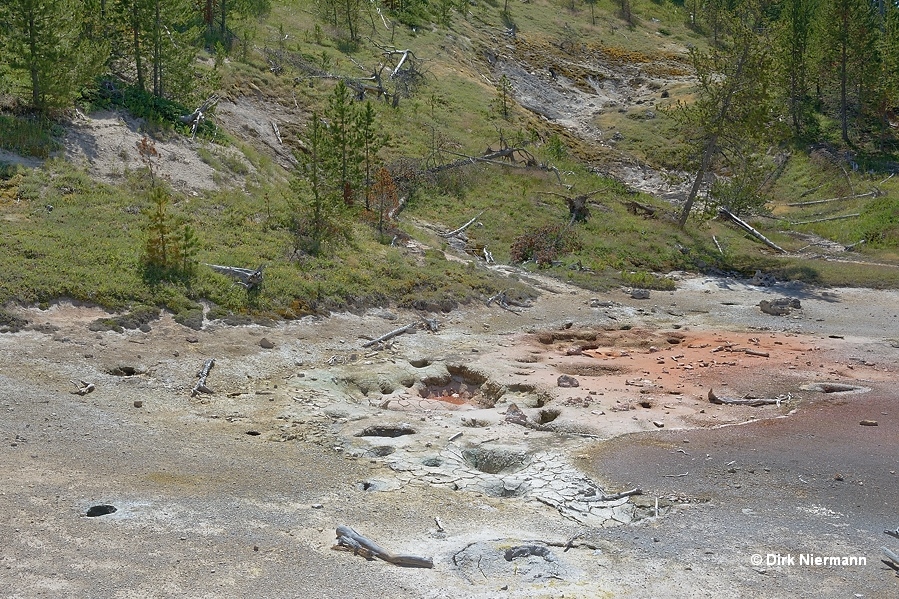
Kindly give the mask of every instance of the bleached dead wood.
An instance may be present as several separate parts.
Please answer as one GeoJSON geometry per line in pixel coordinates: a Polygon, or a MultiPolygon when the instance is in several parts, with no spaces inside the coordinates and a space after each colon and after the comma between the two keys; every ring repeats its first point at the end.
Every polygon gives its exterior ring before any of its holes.
{"type": "Polygon", "coordinates": [[[467,222],[463,225],[455,230],[444,233],[437,233],[442,237],[447,238],[452,237],[458,235],[463,232],[469,227],[476,222],[478,218],[482,215],[484,211],[483,210],[480,212],[467,222]]]}
{"type": "Polygon", "coordinates": [[[731,221],[757,239],[761,241],[766,245],[782,253],[787,253],[786,251],[771,241],[757,230],[725,208],[719,208],[719,215],[731,221]]]}
{"type": "Polygon", "coordinates": [[[486,306],[490,307],[494,302],[502,308],[513,313],[514,314],[519,315],[519,312],[513,309],[509,306],[508,301],[506,297],[506,290],[499,292],[493,296],[490,297],[486,302],[486,306]]]}
{"type": "Polygon", "coordinates": [[[263,273],[265,264],[254,270],[243,268],[203,263],[217,272],[236,279],[236,283],[241,285],[248,289],[253,289],[261,285],[263,281],[263,273]]]}
{"type": "Polygon", "coordinates": [[[363,349],[364,348],[370,347],[387,340],[415,329],[418,324],[414,322],[391,331],[377,338],[362,344],[363,349]]]}
{"type": "Polygon", "coordinates": [[[851,214],[821,218],[812,220],[792,222],[791,225],[802,225],[823,222],[856,218],[860,216],[860,213],[853,213],[851,214]]]}
{"type": "Polygon", "coordinates": [[[429,558],[407,555],[395,555],[384,549],[369,539],[363,536],[348,526],[339,526],[336,528],[337,544],[332,549],[339,550],[348,550],[369,560],[377,558],[392,564],[403,567],[433,568],[433,560],[429,558]]]}
{"type": "Polygon", "coordinates": [[[198,374],[198,380],[191,392],[191,397],[194,397],[201,393],[207,394],[211,394],[215,393],[206,385],[206,380],[212,367],[216,361],[213,357],[205,361],[203,368],[198,374]]]}
{"type": "Polygon", "coordinates": [[[206,113],[219,101],[219,97],[216,95],[212,95],[205,102],[192,113],[187,115],[182,115],[179,119],[181,122],[187,125],[191,125],[191,136],[195,137],[196,132],[199,125],[205,118],[206,113]]]}
{"type": "Polygon", "coordinates": [[[273,121],[271,121],[271,126],[276,137],[280,145],[283,145],[283,143],[279,128],[277,124],[273,121]]]}
{"type": "Polygon", "coordinates": [[[82,396],[92,392],[95,390],[95,384],[81,380],[77,382],[73,380],[70,381],[78,388],[70,393],[75,394],[82,396]]]}
{"type": "Polygon", "coordinates": [[[789,400],[789,395],[785,398],[780,397],[776,398],[734,398],[718,397],[711,388],[708,394],[709,401],[714,404],[727,405],[745,405],[753,407],[757,407],[765,405],[775,405],[780,406],[781,402],[789,400]]]}
{"type": "Polygon", "coordinates": [[[716,237],[713,234],[712,238],[715,245],[719,252],[723,255],[724,253],[720,244],[716,237]]]}
{"type": "Polygon", "coordinates": [[[885,547],[881,547],[881,551],[897,566],[899,566],[899,555],[889,549],[885,547]]]}
{"type": "Polygon", "coordinates": [[[642,495],[643,491],[637,487],[628,491],[626,491],[609,495],[598,495],[582,497],[578,499],[578,501],[585,502],[589,502],[612,501],[632,496],[642,495]]]}
{"type": "Polygon", "coordinates": [[[799,207],[815,205],[840,201],[870,197],[877,197],[883,193],[880,190],[876,188],[870,192],[862,194],[855,194],[844,196],[819,200],[808,201],[804,202],[788,203],[787,206],[794,207],[799,207]]]}

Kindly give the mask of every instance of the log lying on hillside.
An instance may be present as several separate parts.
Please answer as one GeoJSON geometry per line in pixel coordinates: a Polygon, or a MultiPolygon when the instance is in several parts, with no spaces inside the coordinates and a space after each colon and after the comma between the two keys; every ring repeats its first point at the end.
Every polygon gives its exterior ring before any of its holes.
{"type": "Polygon", "coordinates": [[[219,273],[236,279],[236,283],[250,290],[254,289],[262,285],[263,280],[263,273],[265,266],[264,264],[255,270],[251,269],[236,267],[217,265],[205,263],[204,264],[219,273]]]}
{"type": "Polygon", "coordinates": [[[720,208],[718,212],[719,216],[729,220],[754,237],[773,249],[781,253],[787,253],[786,251],[771,241],[757,230],[725,208],[720,208]]]}
{"type": "Polygon", "coordinates": [[[360,555],[370,560],[376,558],[401,567],[434,568],[433,560],[429,558],[407,555],[394,555],[347,526],[338,526],[336,529],[337,543],[332,549],[352,551],[356,555],[360,555]]]}

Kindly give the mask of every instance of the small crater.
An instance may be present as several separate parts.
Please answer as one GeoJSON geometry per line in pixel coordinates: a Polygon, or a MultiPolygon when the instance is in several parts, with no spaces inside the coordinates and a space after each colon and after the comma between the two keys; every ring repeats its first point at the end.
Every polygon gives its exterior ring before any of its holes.
{"type": "Polygon", "coordinates": [[[138,375],[145,373],[141,368],[125,365],[120,365],[107,370],[107,373],[114,376],[125,377],[138,375]]]}
{"type": "Polygon", "coordinates": [[[372,448],[368,451],[369,454],[376,457],[385,457],[392,454],[396,451],[394,447],[387,445],[383,445],[381,446],[376,446],[372,448]]]}
{"type": "Polygon", "coordinates": [[[521,545],[506,550],[504,556],[506,561],[511,562],[513,559],[523,557],[537,556],[542,557],[548,561],[554,561],[550,549],[544,546],[536,545],[521,545]]]}
{"type": "Polygon", "coordinates": [[[443,464],[443,460],[440,458],[435,456],[431,456],[433,457],[424,458],[421,463],[425,466],[430,467],[439,467],[443,464]]]}
{"type": "Polygon", "coordinates": [[[423,368],[428,366],[432,363],[430,360],[422,358],[423,359],[415,359],[409,360],[409,364],[416,368],[423,368]]]}
{"type": "Polygon", "coordinates": [[[462,457],[467,464],[478,471],[490,474],[511,473],[522,469],[530,462],[530,457],[526,452],[519,450],[496,448],[472,448],[462,450],[462,457]]]}
{"type": "Polygon", "coordinates": [[[406,423],[397,425],[375,425],[366,428],[354,436],[363,437],[371,436],[376,437],[388,437],[392,438],[414,434],[418,432],[406,423]]]}
{"type": "Polygon", "coordinates": [[[98,505],[92,506],[87,510],[86,515],[88,517],[97,517],[117,512],[117,507],[106,504],[102,505],[98,505]]]}
{"type": "Polygon", "coordinates": [[[799,388],[809,391],[815,391],[828,394],[841,393],[839,394],[863,393],[871,390],[868,387],[836,382],[817,382],[803,385],[799,388]]]}
{"type": "Polygon", "coordinates": [[[647,409],[652,408],[654,403],[650,400],[646,399],[643,399],[638,402],[641,407],[647,409]]]}
{"type": "Polygon", "coordinates": [[[464,426],[475,428],[482,428],[490,426],[490,422],[486,420],[474,418],[470,418],[462,417],[461,421],[464,426]]]}

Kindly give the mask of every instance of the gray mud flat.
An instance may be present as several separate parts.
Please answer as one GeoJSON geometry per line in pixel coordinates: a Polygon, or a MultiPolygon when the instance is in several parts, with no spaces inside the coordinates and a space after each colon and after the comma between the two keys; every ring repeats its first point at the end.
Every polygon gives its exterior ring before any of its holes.
{"type": "Polygon", "coordinates": [[[889,334],[898,298],[894,292],[758,287],[729,279],[695,278],[680,280],[677,291],[635,301],[625,290],[600,297],[556,283],[522,314],[472,306],[441,317],[438,332],[419,330],[370,349],[361,345],[397,326],[379,314],[311,319],[269,327],[207,323],[201,331],[188,330],[166,316],[144,331],[91,333],[87,326],[101,311],[59,303],[48,310],[20,310],[33,325],[18,333],[0,334],[0,531],[0,597],[705,597],[896,597],[899,575],[881,561],[880,546],[899,551],[899,540],[882,533],[897,528],[899,417],[894,390],[899,352],[889,334]],[[404,568],[332,548],[337,526],[347,525],[393,554],[432,558],[434,569],[404,568]],[[783,404],[758,407],[711,405],[703,395],[713,385],[719,395],[783,395],[783,404]],[[756,306],[768,296],[800,299],[802,308],[782,317],[764,314],[756,306]],[[197,372],[210,357],[216,360],[206,382],[213,393],[190,397],[197,372]],[[801,558],[854,558],[853,565],[803,565],[801,558]],[[557,386],[562,374],[578,380],[578,386],[557,386]],[[95,385],[81,396],[83,380],[95,385]]]}

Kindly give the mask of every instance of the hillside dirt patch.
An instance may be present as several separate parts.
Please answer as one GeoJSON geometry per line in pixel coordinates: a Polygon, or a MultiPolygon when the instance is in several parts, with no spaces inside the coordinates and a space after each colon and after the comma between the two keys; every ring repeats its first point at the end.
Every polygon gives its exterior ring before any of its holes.
{"type": "Polygon", "coordinates": [[[201,331],[184,328],[166,314],[144,330],[90,332],[87,325],[106,314],[97,308],[67,304],[12,310],[30,323],[21,332],[0,334],[0,409],[4,412],[0,465],[10,483],[3,489],[0,564],[4,588],[17,595],[92,596],[132,595],[244,597],[265,587],[264,596],[492,597],[503,587],[516,596],[665,596],[802,594],[813,584],[823,596],[889,596],[896,576],[878,561],[879,547],[893,542],[881,532],[898,524],[890,508],[896,482],[899,416],[891,390],[897,374],[895,339],[883,336],[899,299],[894,292],[780,286],[760,288],[733,279],[679,278],[677,290],[634,301],[624,290],[599,296],[545,279],[534,305],[517,313],[471,305],[439,317],[437,333],[421,329],[368,349],[361,344],[420,317],[414,312],[381,309],[362,315],[339,314],[264,327],[207,322],[201,331]],[[415,571],[331,550],[336,525],[348,525],[394,553],[431,557],[435,568],[415,571]],[[753,553],[865,555],[867,565],[837,569],[754,565],[753,553]],[[802,308],[780,318],[759,311],[760,299],[784,295],[801,299],[802,308]],[[727,406],[708,403],[709,388],[722,397],[783,397],[781,406],[727,406]],[[215,357],[206,383],[214,393],[191,396],[199,369],[215,357]]]}

